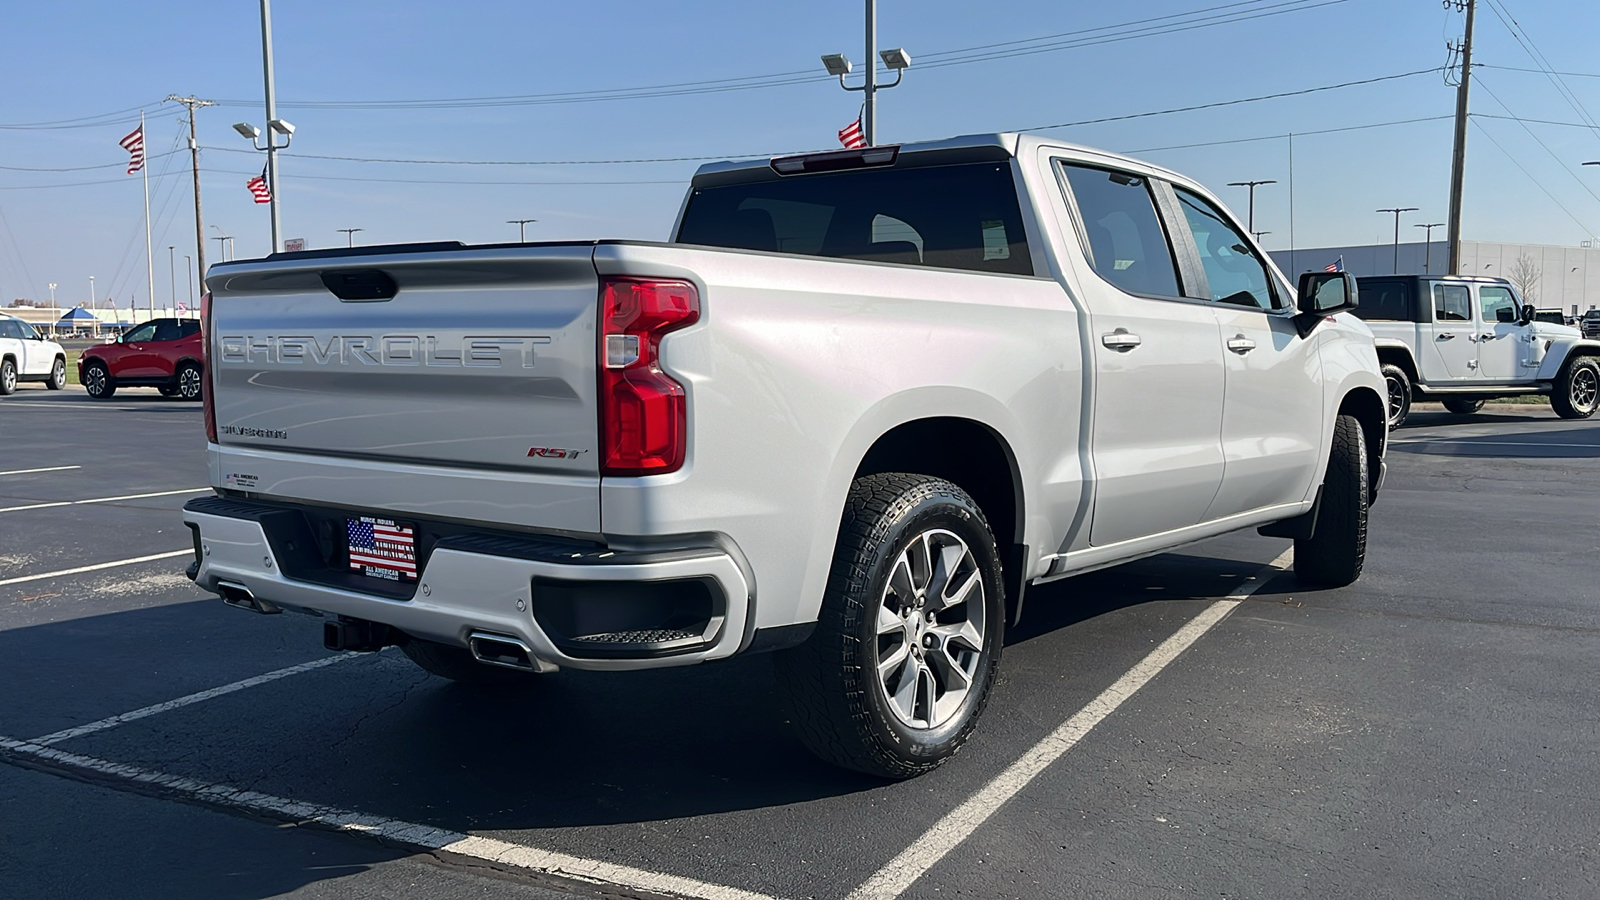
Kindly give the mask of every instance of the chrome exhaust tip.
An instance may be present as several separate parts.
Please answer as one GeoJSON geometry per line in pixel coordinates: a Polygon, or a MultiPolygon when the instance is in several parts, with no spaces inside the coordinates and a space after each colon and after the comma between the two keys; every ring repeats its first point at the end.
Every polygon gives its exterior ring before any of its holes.
{"type": "Polygon", "coordinates": [[[216,586],[216,590],[225,604],[260,614],[277,614],[282,612],[281,608],[267,601],[255,598],[249,589],[243,585],[235,582],[219,581],[216,586]]]}
{"type": "Polygon", "coordinates": [[[517,637],[481,632],[471,632],[468,638],[468,646],[474,658],[481,663],[531,672],[540,672],[546,670],[536,660],[530,647],[517,637]]]}

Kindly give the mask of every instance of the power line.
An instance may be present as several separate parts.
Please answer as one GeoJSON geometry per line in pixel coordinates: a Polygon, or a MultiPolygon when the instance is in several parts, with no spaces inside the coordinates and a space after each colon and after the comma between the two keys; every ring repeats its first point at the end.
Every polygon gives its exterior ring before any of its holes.
{"type": "Polygon", "coordinates": [[[1478,63],[1474,68],[1484,68],[1497,70],[1560,76],[1567,77],[1600,78],[1600,73],[1565,72],[1559,71],[1550,71],[1544,69],[1495,65],[1478,63]]]}
{"type": "MultiPolygon", "coordinates": [[[[0,165],[0,170],[26,172],[55,173],[85,171],[112,168],[123,168],[127,167],[127,160],[117,162],[87,166],[69,167],[43,168],[8,166],[0,165]]],[[[146,160],[155,160],[179,151],[175,150],[163,153],[147,155],[146,160]]]]}
{"type": "MultiPolygon", "coordinates": [[[[160,101],[155,101],[144,107],[136,107],[99,114],[49,122],[0,124],[0,130],[57,130],[81,128],[100,127],[118,124],[131,124],[138,121],[138,114],[142,108],[159,107],[160,101]]],[[[159,109],[146,115],[147,121],[177,115],[177,110],[163,110],[159,109]]]]}
{"type": "Polygon", "coordinates": [[[1597,137],[1600,137],[1600,127],[1571,90],[1559,77],[1553,74],[1553,67],[1534,43],[1532,39],[1509,12],[1503,8],[1503,3],[1498,3],[1494,0],[1486,0],[1488,6],[1532,60],[1543,69],[1546,76],[1562,97],[1579,115],[1580,119],[1588,124],[1597,137]]]}
{"type": "MultiPolygon", "coordinates": [[[[1289,137],[1289,132],[1251,137],[1219,140],[1121,151],[1129,155],[1183,149],[1189,149],[1277,140],[1289,137]]],[[[1292,132],[1296,136],[1311,136],[1347,132],[1418,123],[1448,120],[1454,117],[1450,115],[1441,115],[1316,130],[1292,132]]]]}
{"type": "Polygon", "coordinates": [[[1518,118],[1506,103],[1486,85],[1480,74],[1479,79],[1479,86],[1486,92],[1505,110],[1511,120],[1517,122],[1557,163],[1583,187],[1595,200],[1600,201],[1600,196],[1558,155],[1524,122],[1518,118]]]}
{"type": "Polygon", "coordinates": [[[1508,151],[1496,140],[1491,133],[1479,123],[1476,129],[1498,149],[1531,181],[1558,207],[1582,229],[1585,234],[1591,235],[1595,233],[1563,204],[1540,182],[1508,151]]]}

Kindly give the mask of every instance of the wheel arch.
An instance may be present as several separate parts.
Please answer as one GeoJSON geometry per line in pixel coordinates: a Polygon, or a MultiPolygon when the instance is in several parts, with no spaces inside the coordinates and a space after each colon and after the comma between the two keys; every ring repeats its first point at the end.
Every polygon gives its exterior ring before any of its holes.
{"type": "Polygon", "coordinates": [[[1391,364],[1398,366],[1404,372],[1414,387],[1420,379],[1419,372],[1415,359],[1409,347],[1402,344],[1380,344],[1375,347],[1380,365],[1391,364]]]}
{"type": "Polygon", "coordinates": [[[908,472],[946,479],[963,488],[977,502],[987,518],[997,543],[1003,548],[1021,540],[1025,511],[1020,470],[1013,449],[997,431],[973,419],[939,416],[904,422],[881,435],[867,450],[851,479],[887,472],[908,472]]]}
{"type": "Polygon", "coordinates": [[[1380,483],[1381,467],[1378,463],[1384,458],[1388,435],[1387,403],[1374,391],[1364,386],[1352,388],[1341,399],[1337,414],[1353,416],[1361,425],[1368,458],[1374,463],[1369,466],[1369,497],[1375,497],[1380,483]]]}
{"type": "Polygon", "coordinates": [[[1557,339],[1546,353],[1538,375],[1539,380],[1554,381],[1571,360],[1578,357],[1600,357],[1600,341],[1589,339],[1557,339]]]}

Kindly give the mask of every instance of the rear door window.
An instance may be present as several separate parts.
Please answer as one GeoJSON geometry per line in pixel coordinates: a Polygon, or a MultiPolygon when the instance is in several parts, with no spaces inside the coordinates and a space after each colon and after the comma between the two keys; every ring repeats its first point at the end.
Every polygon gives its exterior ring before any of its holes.
{"type": "Polygon", "coordinates": [[[1148,179],[1134,174],[1073,164],[1061,163],[1061,169],[1070,187],[1085,233],[1088,262],[1101,278],[1127,293],[1155,297],[1179,297],[1177,265],[1165,231],[1157,214],[1148,179]]]}
{"type": "Polygon", "coordinates": [[[1437,284],[1433,284],[1434,309],[1434,318],[1436,322],[1472,322],[1472,302],[1469,288],[1463,284],[1437,284]]]}
{"type": "Polygon", "coordinates": [[[1402,282],[1367,283],[1363,281],[1359,283],[1359,304],[1355,311],[1358,317],[1369,320],[1407,321],[1412,319],[1409,300],[1411,291],[1409,285],[1402,282]]]}
{"type": "Polygon", "coordinates": [[[985,162],[921,167],[870,169],[787,176],[772,180],[694,188],[685,209],[677,243],[1032,276],[1033,269],[1010,163],[985,162]]]}

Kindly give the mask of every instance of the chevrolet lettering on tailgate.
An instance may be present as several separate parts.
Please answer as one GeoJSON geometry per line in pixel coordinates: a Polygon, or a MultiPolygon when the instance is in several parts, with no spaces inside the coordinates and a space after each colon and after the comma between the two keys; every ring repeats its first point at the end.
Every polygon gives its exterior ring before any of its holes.
{"type": "Polygon", "coordinates": [[[466,336],[455,340],[429,335],[391,335],[333,335],[320,338],[306,335],[225,335],[218,338],[223,362],[245,363],[384,366],[499,367],[507,365],[534,368],[536,346],[552,342],[550,336],[466,336]]]}

